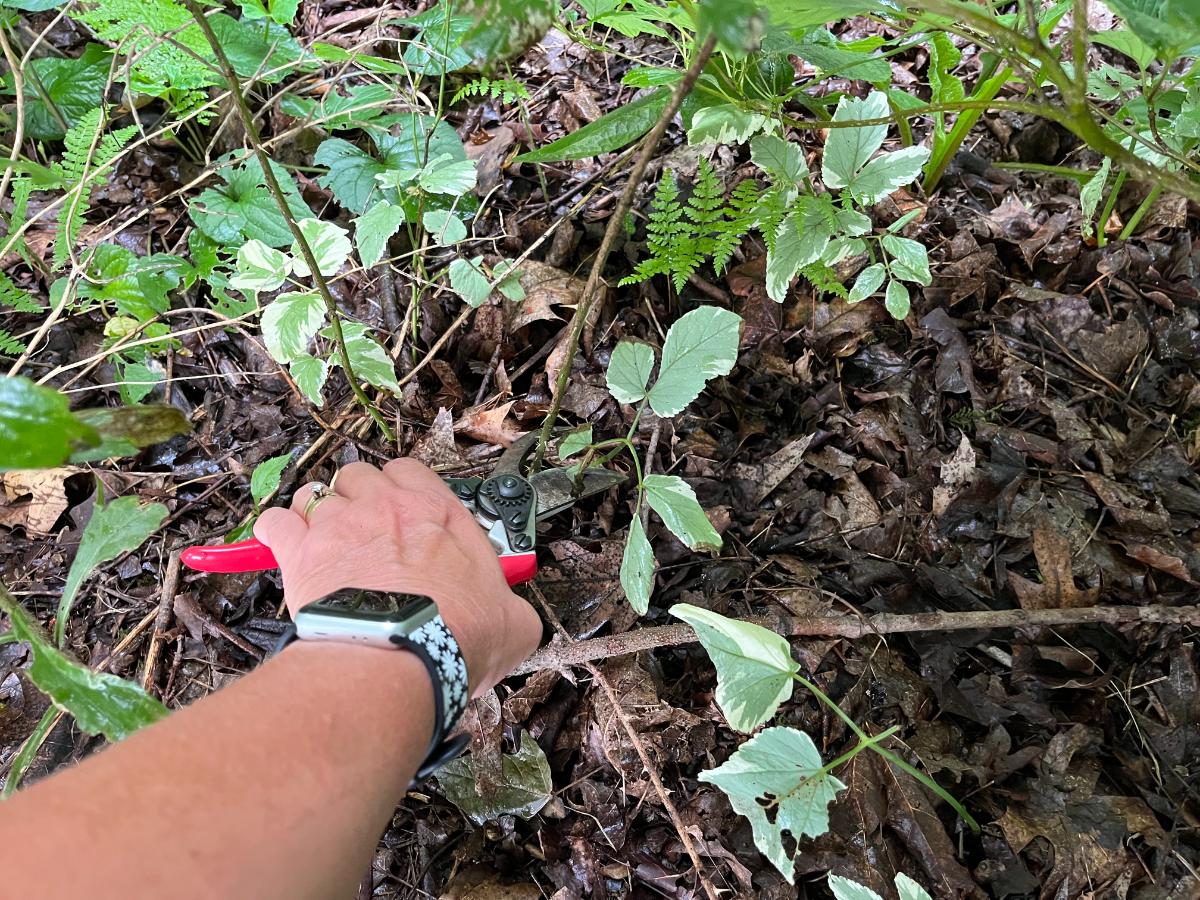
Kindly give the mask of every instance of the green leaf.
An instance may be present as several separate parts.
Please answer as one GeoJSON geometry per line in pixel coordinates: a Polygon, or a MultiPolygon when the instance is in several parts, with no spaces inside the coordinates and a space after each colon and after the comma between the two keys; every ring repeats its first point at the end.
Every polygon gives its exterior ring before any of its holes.
{"type": "Polygon", "coordinates": [[[888,196],[897,189],[912,182],[920,173],[931,152],[925,147],[907,147],[880,156],[870,161],[846,186],[846,190],[863,206],[874,205],[888,196]]]}
{"type": "Polygon", "coordinates": [[[101,437],[95,429],[81,422],[70,412],[67,398],[55,390],[37,385],[28,378],[3,376],[0,380],[0,471],[31,468],[47,468],[61,465],[75,449],[99,445],[101,437]]]}
{"type": "Polygon", "coordinates": [[[282,473],[291,460],[291,454],[283,454],[261,462],[255,467],[251,475],[250,486],[252,500],[256,508],[268,496],[274,493],[279,487],[282,473]]]}
{"type": "Polygon", "coordinates": [[[491,296],[492,286],[487,276],[481,269],[483,257],[477,256],[472,259],[458,258],[452,261],[448,269],[451,288],[472,308],[477,308],[491,296]]]}
{"type": "Polygon", "coordinates": [[[361,262],[366,269],[372,267],[382,258],[389,239],[394,236],[407,219],[405,209],[380,200],[361,216],[353,220],[355,228],[355,237],[361,262]]]}
{"type": "Polygon", "coordinates": [[[632,607],[640,616],[647,612],[654,581],[655,559],[652,548],[644,530],[639,516],[635,515],[631,524],[624,550],[620,570],[620,582],[632,607]]]}
{"type": "Polygon", "coordinates": [[[317,180],[321,186],[330,190],[341,205],[350,211],[362,214],[383,196],[383,188],[378,184],[376,176],[389,170],[389,165],[341,138],[331,138],[321,143],[313,157],[314,164],[328,166],[328,172],[317,180]]]}
{"type": "Polygon", "coordinates": [[[435,244],[442,246],[451,246],[465,240],[468,233],[466,227],[460,219],[448,210],[432,210],[423,214],[422,219],[422,224],[435,244]]]}
{"type": "MultiPolygon", "coordinates": [[[[294,236],[265,185],[263,173],[256,159],[243,165],[220,170],[225,186],[207,188],[189,206],[189,214],[201,232],[220,246],[239,246],[248,240],[257,239],[272,247],[279,248],[289,246],[294,236]]],[[[303,201],[293,178],[282,166],[272,162],[274,174],[284,192],[292,216],[298,220],[312,217],[312,212],[303,201]]]]}
{"type": "Polygon", "coordinates": [[[474,160],[469,159],[455,160],[448,155],[443,155],[431,160],[422,170],[418,178],[418,184],[424,190],[430,193],[448,195],[458,197],[470,192],[476,185],[476,166],[474,160]]]}
{"type": "MultiPolygon", "coordinates": [[[[355,378],[367,382],[377,388],[388,390],[398,395],[401,391],[395,373],[394,364],[384,348],[369,335],[367,327],[361,323],[345,322],[342,326],[343,335],[355,378]]],[[[334,365],[340,365],[340,356],[336,353],[331,355],[330,362],[334,365]]],[[[332,328],[321,333],[332,340],[332,328]]]]}
{"type": "Polygon", "coordinates": [[[774,178],[788,184],[799,184],[808,173],[803,154],[799,145],[772,134],[754,136],[750,143],[752,161],[774,178]]]}
{"type": "Polygon", "coordinates": [[[858,303],[874,294],[881,286],[886,276],[886,269],[883,263],[875,263],[861,270],[852,287],[847,298],[849,303],[858,303]]]}
{"type": "Polygon", "coordinates": [[[897,320],[902,320],[908,316],[911,308],[910,294],[908,288],[898,281],[892,280],[888,284],[885,294],[885,306],[888,312],[897,320]]]}
{"type": "Polygon", "coordinates": [[[328,374],[328,364],[323,360],[306,353],[302,353],[290,362],[289,367],[290,374],[303,394],[317,407],[321,407],[323,403],[322,390],[328,374]]]}
{"type": "Polygon", "coordinates": [[[350,86],[343,95],[330,90],[318,100],[309,97],[286,94],[280,101],[280,109],[286,114],[311,123],[327,131],[349,130],[377,124],[384,125],[380,119],[386,115],[387,106],[396,99],[395,89],[389,85],[371,83],[350,86]]]}
{"type": "MultiPolygon", "coordinates": [[[[1100,202],[1103,197],[1111,166],[1111,158],[1105,157],[1098,171],[1080,188],[1079,197],[1084,223],[1084,231],[1085,235],[1093,233],[1093,220],[1100,202]]],[[[1107,223],[1095,223],[1096,227],[1103,229],[1107,223]]]]}
{"type": "Polygon", "coordinates": [[[284,26],[270,21],[249,22],[235,19],[223,13],[208,15],[208,20],[229,60],[240,77],[272,83],[282,80],[305,56],[304,51],[284,26]]]}
{"type": "Polygon", "coordinates": [[[804,836],[817,837],[829,831],[828,806],[846,786],[840,780],[823,771],[820,755],[811,738],[805,732],[785,727],[771,727],[742,744],[733,756],[718,768],[700,774],[699,779],[717,786],[727,795],[734,810],[750,820],[756,846],[790,882],[794,883],[794,862],[784,848],[782,835],[787,830],[798,843],[804,836]]]}
{"type": "Polygon", "coordinates": [[[1133,32],[1126,29],[1116,29],[1111,31],[1091,32],[1089,37],[1092,42],[1114,49],[1128,57],[1136,63],[1140,69],[1145,70],[1156,60],[1156,54],[1153,48],[1149,46],[1133,32]]]}
{"type": "Polygon", "coordinates": [[[725,52],[735,56],[741,56],[758,46],[764,26],[763,18],[754,0],[702,0],[698,8],[697,25],[698,35],[702,40],[712,34],[716,35],[719,45],[725,52]]]}
{"type": "Polygon", "coordinates": [[[671,531],[692,550],[719,550],[722,545],[722,540],[700,506],[691,486],[678,476],[654,474],[645,477],[643,481],[646,500],[671,531]]]}
{"type": "Polygon", "coordinates": [[[780,224],[775,237],[774,247],[769,249],[766,270],[766,287],[768,296],[777,303],[786,300],[788,288],[800,269],[820,260],[834,234],[833,208],[828,196],[803,195],[794,203],[794,210],[780,224]]]}
{"type": "Polygon", "coordinates": [[[680,412],[699,395],[710,378],[727,375],[736,362],[742,321],[736,313],[714,306],[704,306],[696,309],[679,318],[671,327],[664,343],[659,375],[648,395],[651,408],[660,416],[668,418],[680,412]]]}
{"type": "Polygon", "coordinates": [[[1195,55],[1200,41],[1200,7],[1192,0],[1111,0],[1110,7],[1125,19],[1130,29],[1147,44],[1159,51],[1159,57],[1165,60],[1184,55],[1195,55]]]}
{"type": "MultiPolygon", "coordinates": [[[[75,125],[87,114],[102,104],[112,58],[110,52],[102,45],[89,43],[77,58],[45,56],[31,60],[24,81],[26,136],[37,140],[61,140],[71,126],[75,125]]],[[[11,91],[12,81],[9,75],[4,83],[11,91]]]]}
{"type": "Polygon", "coordinates": [[[504,815],[516,815],[526,819],[532,818],[548,803],[553,793],[552,775],[547,758],[537,743],[527,731],[522,730],[519,750],[514,754],[502,755],[498,772],[492,767],[485,769],[478,756],[470,755],[453,760],[442,767],[435,776],[443,794],[478,826],[504,815]]]}
{"type": "Polygon", "coordinates": [[[867,887],[850,879],[830,873],[827,884],[835,900],[883,900],[878,893],[867,887]]]}
{"type": "Polygon", "coordinates": [[[687,133],[689,144],[696,145],[709,143],[722,144],[743,144],[756,134],[774,132],[777,126],[774,119],[758,113],[746,111],[733,104],[717,104],[699,109],[693,117],[687,133]]]}
{"type": "Polygon", "coordinates": [[[646,397],[646,388],[654,362],[654,351],[649,345],[634,341],[624,340],[619,342],[612,354],[606,375],[606,380],[609,391],[618,402],[630,404],[638,402],[646,397]]]}
{"type": "MultiPolygon", "coordinates": [[[[822,177],[827,187],[832,189],[845,188],[882,145],[887,133],[887,124],[878,124],[852,127],[837,127],[830,129],[822,161],[822,177]]],[[[873,90],[864,100],[845,95],[839,102],[833,118],[835,122],[875,119],[890,115],[887,94],[873,90]]]]}
{"type": "Polygon", "coordinates": [[[262,315],[261,326],[264,341],[270,354],[277,362],[288,363],[305,354],[310,343],[325,321],[326,307],[320,295],[313,291],[284,293],[268,305],[262,315]]]}
{"type": "Polygon", "coordinates": [[[414,73],[436,77],[464,68],[472,62],[472,53],[463,46],[464,40],[475,24],[471,16],[453,15],[450,4],[443,2],[435,5],[426,11],[411,17],[391,20],[396,24],[416,29],[417,33],[405,49],[402,59],[414,73]]]}
{"type": "Polygon", "coordinates": [[[55,625],[55,642],[62,645],[71,610],[81,585],[96,567],[127,551],[134,550],[159,528],[169,513],[167,508],[158,502],[142,506],[136,497],[123,497],[104,504],[98,496],[93,513],[85,529],[65,583],[63,594],[58,606],[55,625]]]}
{"type": "Polygon", "coordinates": [[[239,249],[237,258],[236,273],[227,281],[230,287],[254,295],[261,291],[275,291],[285,282],[291,266],[291,261],[287,255],[258,240],[250,240],[239,249]]]}
{"type": "Polygon", "coordinates": [[[789,644],[783,637],[757,625],[730,618],[687,604],[675,604],[668,612],[692,626],[717,671],[716,700],[730,727],[748,734],[772,718],[781,704],[791,697],[793,686],[793,676],[799,672],[799,667],[792,657],[789,644]]]}
{"type": "Polygon", "coordinates": [[[527,296],[521,281],[521,270],[514,260],[500,259],[493,268],[493,274],[496,280],[495,287],[505,298],[515,303],[523,302],[527,296]]]}
{"type": "Polygon", "coordinates": [[[620,149],[643,135],[651,129],[669,101],[671,91],[659,89],[630,103],[619,107],[596,120],[545,146],[518,156],[513,162],[552,162],[587,158],[620,149]]]}
{"type": "Polygon", "coordinates": [[[892,258],[890,266],[892,275],[897,278],[926,286],[930,285],[932,280],[930,272],[927,249],[920,242],[888,233],[881,239],[882,247],[892,258]]]}
{"type": "MultiPolygon", "coordinates": [[[[296,223],[298,228],[308,244],[320,272],[327,277],[336,274],[348,260],[352,251],[352,245],[346,230],[333,223],[313,218],[307,218],[296,223]]],[[[294,242],[291,248],[293,270],[301,277],[308,277],[310,273],[307,263],[300,251],[299,242],[294,242]]]]}
{"type": "Polygon", "coordinates": [[[76,662],[53,646],[36,623],[5,590],[0,589],[0,608],[9,616],[13,631],[19,639],[29,643],[33,652],[33,660],[27,671],[31,680],[50,697],[55,706],[74,716],[80,728],[90,734],[102,734],[111,741],[121,740],[138,730],[163,718],[168,714],[165,707],[135,684],[112,675],[95,672],[76,662]]]}
{"type": "MultiPolygon", "coordinates": [[[[188,433],[191,429],[190,423],[181,411],[170,405],[147,405],[143,406],[111,407],[77,410],[74,415],[79,422],[96,430],[100,436],[100,442],[95,446],[77,450],[70,455],[69,462],[88,462],[115,456],[132,455],[142,448],[165,441],[174,436],[188,433]]],[[[131,367],[126,367],[125,373],[129,376],[131,367]]]]}
{"type": "Polygon", "coordinates": [[[593,442],[592,429],[591,425],[583,425],[569,432],[561,438],[558,444],[557,452],[560,459],[565,459],[580,452],[590,446],[593,442]]]}
{"type": "Polygon", "coordinates": [[[771,23],[777,23],[792,33],[802,32],[814,26],[824,25],[869,12],[886,11],[887,7],[877,0],[760,0],[760,5],[768,11],[771,23]]]}

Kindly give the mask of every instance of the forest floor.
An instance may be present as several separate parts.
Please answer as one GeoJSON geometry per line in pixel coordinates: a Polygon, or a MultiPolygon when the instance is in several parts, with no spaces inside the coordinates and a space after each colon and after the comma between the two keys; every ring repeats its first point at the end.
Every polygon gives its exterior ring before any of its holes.
{"type": "MultiPolygon", "coordinates": [[[[652,522],[660,575],[647,617],[633,613],[617,581],[630,491],[618,487],[549,522],[539,536],[542,570],[534,586],[574,641],[611,637],[595,667],[557,665],[511,678],[467,714],[474,752],[486,760],[533,740],[548,759],[553,794],[537,814],[471,823],[432,778],[410,793],[383,837],[359,897],[704,897],[687,849],[723,897],[828,897],[818,877],[831,870],[886,892],[895,872],[909,872],[937,898],[1200,897],[1200,682],[1195,627],[1136,623],[793,638],[801,669],[869,733],[899,726],[897,748],[963,803],[983,828],[970,832],[946,804],[866,752],[837,774],[848,787],[831,806],[831,832],[801,848],[794,888],[763,859],[723,793],[695,776],[728,758],[740,741],[714,705],[715,670],[695,643],[620,652],[637,630],[671,623],[665,608],[684,601],[730,615],[798,619],[867,614],[1195,604],[1200,577],[1200,255],[1192,243],[1197,211],[1170,197],[1159,202],[1129,242],[1083,241],[1075,182],[998,164],[1053,164],[1081,151],[1052,124],[989,113],[934,196],[901,190],[872,211],[884,224],[915,208],[934,274],[905,321],[891,320],[880,302],[816,298],[802,281],[782,306],[766,297],[762,246],[748,240],[725,275],[696,277],[676,296],[661,280],[617,289],[640,255],[631,242],[610,259],[608,289],[564,397],[565,420],[591,423],[598,439],[626,433],[630,414],[605,389],[607,354],[622,335],[654,338],[698,302],[729,307],[745,319],[738,366],[675,420],[657,420],[652,468],[685,476],[725,539],[719,555],[693,554],[652,522]],[[642,759],[649,758],[666,791],[658,791],[642,759]]],[[[627,172],[615,155],[541,167],[504,165],[516,145],[541,143],[629,100],[619,61],[553,31],[512,66],[532,95],[529,121],[486,100],[448,114],[492,193],[474,228],[511,258],[551,232],[530,258],[526,299],[515,315],[493,302],[462,318],[457,297],[425,291],[413,351],[400,354],[400,375],[424,365],[386,409],[399,441],[387,446],[339,384],[318,421],[251,334],[180,313],[197,326],[168,357],[165,399],[188,414],[196,431],[116,465],[42,473],[24,488],[8,475],[0,502],[0,553],[8,586],[33,610],[50,615],[93,502],[95,476],[109,492],[165,502],[172,513],[164,530],[91,580],[69,624],[68,645],[82,660],[101,660],[143,622],[108,668],[140,681],[173,550],[222,537],[249,513],[247,475],[260,460],[299,450],[276,500],[350,462],[413,455],[448,473],[482,472],[511,439],[539,426],[551,400],[548,371],[627,172]]],[[[184,707],[258,664],[282,596],[277,573],[213,576],[182,572],[151,684],[169,707],[184,707]]],[[[92,200],[99,210],[154,207],[121,236],[131,247],[180,240],[188,221],[174,189],[196,176],[166,143],[126,158],[92,200]]],[[[47,700],[23,678],[24,644],[0,645],[0,763],[8,763],[41,716],[47,700]]],[[[407,296],[365,275],[342,283],[340,301],[362,321],[395,326],[407,296]]],[[[776,720],[808,731],[827,759],[847,744],[846,726],[808,695],[798,691],[776,720]]],[[[51,367],[95,352],[104,320],[80,315],[56,328],[38,362],[51,367]]],[[[63,721],[43,748],[29,779],[93,752],[100,743],[63,721]]],[[[353,7],[304,4],[300,30],[306,38],[376,26],[353,7]]],[[[698,161],[673,125],[637,197],[642,212],[664,166],[687,175],[698,161]]],[[[97,365],[73,383],[94,406],[111,393],[112,367],[97,365]]],[[[328,193],[300,169],[301,194],[316,213],[328,204],[328,193]]],[[[746,160],[721,148],[713,164],[731,183],[746,160]]],[[[299,139],[278,150],[282,162],[307,164],[312,148],[299,139]]],[[[214,137],[219,150],[242,144],[231,118],[214,137]]],[[[269,113],[266,134],[290,127],[283,113],[269,113]]],[[[819,157],[821,136],[801,138],[810,157],[819,157]]],[[[64,25],[60,46],[84,39],[64,25]]]]}

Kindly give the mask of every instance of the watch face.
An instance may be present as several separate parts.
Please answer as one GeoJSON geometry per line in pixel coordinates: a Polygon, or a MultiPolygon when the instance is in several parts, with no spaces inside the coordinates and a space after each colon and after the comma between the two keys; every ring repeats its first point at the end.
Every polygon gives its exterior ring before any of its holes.
{"type": "Polygon", "coordinates": [[[437,607],[430,598],[418,595],[389,593],[357,589],[346,589],[338,591],[302,608],[295,617],[296,634],[302,639],[358,642],[387,647],[395,646],[391,636],[405,637],[437,616],[437,607]]]}

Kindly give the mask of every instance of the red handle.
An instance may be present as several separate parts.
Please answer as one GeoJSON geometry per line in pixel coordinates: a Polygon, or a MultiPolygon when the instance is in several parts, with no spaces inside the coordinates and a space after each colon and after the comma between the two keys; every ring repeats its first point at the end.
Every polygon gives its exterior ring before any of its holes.
{"type": "MultiPolygon", "coordinates": [[[[276,568],[278,564],[271,550],[256,538],[240,542],[221,545],[198,546],[186,549],[181,555],[181,561],[191,569],[212,573],[231,573],[257,571],[276,568]]],[[[537,569],[535,552],[499,556],[501,568],[510,587],[533,579],[537,569]]]]}

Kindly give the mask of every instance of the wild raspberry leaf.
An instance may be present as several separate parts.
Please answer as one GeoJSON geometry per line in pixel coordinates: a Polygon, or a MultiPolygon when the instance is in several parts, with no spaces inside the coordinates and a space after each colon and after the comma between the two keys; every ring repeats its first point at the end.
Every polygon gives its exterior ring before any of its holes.
{"type": "Polygon", "coordinates": [[[691,486],[677,475],[647,475],[643,480],[645,499],[673,533],[692,550],[719,550],[723,540],[713,527],[698,502],[691,486]]]}
{"type": "Polygon", "coordinates": [[[283,471],[291,460],[291,454],[284,454],[263,461],[256,465],[251,475],[250,486],[252,500],[256,507],[269,495],[273,493],[278,489],[283,471]]]}
{"type": "Polygon", "coordinates": [[[135,684],[110,674],[95,672],[75,661],[54,647],[37,623],[7,592],[0,588],[0,610],[9,615],[12,630],[17,639],[28,642],[32,648],[33,660],[27,671],[31,680],[50,697],[54,705],[74,716],[80,728],[90,734],[102,734],[110,740],[119,740],[168,715],[165,707],[135,684]]]}
{"type": "Polygon", "coordinates": [[[793,677],[800,669],[792,657],[789,644],[783,637],[757,625],[730,618],[687,604],[676,604],[670,610],[671,614],[692,626],[717,671],[716,700],[729,725],[737,731],[751,733],[774,716],[780,704],[789,699],[793,688],[793,677]]]}
{"type": "Polygon", "coordinates": [[[798,144],[786,140],[774,134],[763,134],[753,138],[750,143],[752,161],[775,179],[782,181],[787,184],[798,184],[808,174],[802,150],[798,144]]]}
{"type": "MultiPolygon", "coordinates": [[[[390,238],[395,235],[407,218],[405,210],[386,201],[379,201],[361,216],[354,219],[354,235],[361,263],[366,269],[374,266],[383,256],[390,238]]],[[[427,218],[435,213],[426,213],[427,218]]]]}
{"type": "Polygon", "coordinates": [[[828,887],[836,900],[884,900],[879,894],[866,886],[847,878],[833,874],[829,874],[827,882],[828,887]]]}
{"type": "Polygon", "coordinates": [[[860,302],[878,291],[886,276],[886,267],[881,263],[874,263],[861,271],[857,277],[848,295],[849,302],[854,303],[860,302]]]}
{"type": "Polygon", "coordinates": [[[448,210],[430,210],[422,215],[422,224],[432,240],[437,246],[451,246],[465,240],[468,234],[465,224],[456,216],[448,210]]]}
{"type": "Polygon", "coordinates": [[[903,873],[896,873],[894,881],[900,900],[932,900],[928,892],[912,878],[903,873]]]}
{"type": "Polygon", "coordinates": [[[306,353],[310,343],[325,321],[326,309],[323,299],[314,291],[284,293],[271,302],[262,313],[261,326],[265,344],[272,357],[279,363],[288,363],[306,353]]]}
{"type": "Polygon", "coordinates": [[[703,306],[696,309],[679,318],[670,328],[663,346],[662,357],[658,378],[648,394],[650,406],[661,417],[675,416],[699,396],[709,380],[729,373],[736,362],[742,322],[739,316],[727,310],[713,306],[703,306]]]}
{"type": "Polygon", "coordinates": [[[742,744],[730,759],[716,769],[700,773],[699,780],[714,784],[727,795],[734,810],[750,820],[756,846],[790,882],[794,883],[794,862],[783,847],[782,834],[787,830],[798,844],[804,836],[817,837],[829,831],[828,806],[846,786],[832,775],[823,772],[820,754],[810,737],[802,731],[784,727],[770,727],[742,744]]]}
{"type": "MultiPolygon", "coordinates": [[[[365,381],[375,387],[386,390],[398,395],[401,389],[396,377],[394,364],[384,348],[368,334],[368,328],[363,324],[351,322],[342,322],[342,331],[351,365],[356,379],[365,381]]],[[[340,355],[335,352],[330,354],[329,362],[333,365],[340,365],[340,355]]],[[[332,327],[322,332],[323,336],[333,339],[332,327]]]]}
{"type": "MultiPolygon", "coordinates": [[[[336,274],[348,260],[352,251],[352,246],[347,231],[334,223],[311,218],[298,221],[297,226],[307,242],[322,275],[327,277],[336,274]]],[[[301,251],[299,242],[294,242],[291,248],[292,259],[292,268],[298,276],[307,277],[311,274],[308,265],[301,251]]]]}
{"type": "Polygon", "coordinates": [[[593,440],[592,425],[584,425],[569,432],[560,439],[557,448],[557,452],[560,459],[565,459],[582,451],[592,444],[593,440]]]}
{"type": "Polygon", "coordinates": [[[653,589],[655,562],[653,550],[642,526],[640,518],[636,514],[631,524],[624,551],[620,571],[620,579],[622,587],[633,608],[638,614],[643,615],[647,612],[650,597],[653,589]]]}
{"type": "Polygon", "coordinates": [[[236,272],[229,280],[229,286],[245,293],[256,294],[260,291],[273,291],[278,289],[284,282],[292,266],[292,261],[285,253],[270,247],[261,241],[253,240],[243,245],[238,251],[236,272]]]}
{"type": "Polygon", "coordinates": [[[646,395],[646,389],[654,363],[654,350],[648,345],[630,340],[620,341],[612,354],[606,375],[606,380],[609,391],[618,402],[629,404],[640,402],[646,395]]]}
{"type": "Polygon", "coordinates": [[[302,353],[292,360],[289,366],[289,372],[303,394],[317,407],[323,406],[322,390],[328,374],[328,365],[325,360],[313,356],[306,353],[302,353]]]}
{"type": "Polygon", "coordinates": [[[483,256],[477,256],[472,259],[457,258],[452,261],[448,269],[451,288],[472,308],[479,307],[490,297],[492,289],[491,281],[481,267],[483,260],[483,256]]]}
{"type": "Polygon", "coordinates": [[[434,194],[441,194],[457,197],[465,195],[475,187],[477,179],[475,162],[469,158],[456,160],[448,154],[443,154],[430,160],[422,169],[418,177],[418,184],[424,191],[434,194]]]}
{"type": "Polygon", "coordinates": [[[888,233],[882,239],[882,247],[891,257],[891,272],[894,277],[926,286],[930,285],[932,280],[930,272],[927,249],[920,242],[888,233]]]}
{"type": "Polygon", "coordinates": [[[141,505],[136,497],[123,497],[104,504],[98,496],[94,511],[85,529],[67,577],[57,611],[55,627],[55,639],[61,646],[74,601],[83,582],[96,567],[127,551],[134,550],[159,528],[169,512],[165,506],[157,503],[141,505]]]}

